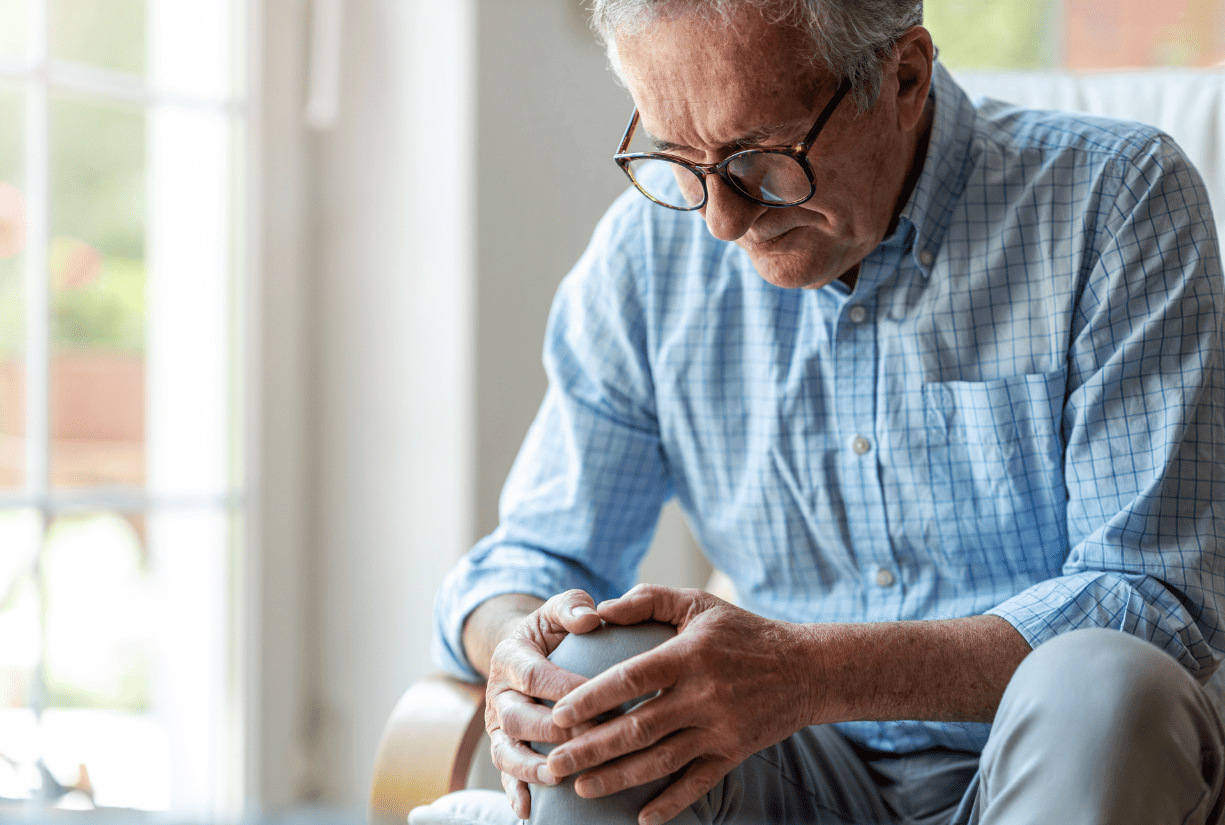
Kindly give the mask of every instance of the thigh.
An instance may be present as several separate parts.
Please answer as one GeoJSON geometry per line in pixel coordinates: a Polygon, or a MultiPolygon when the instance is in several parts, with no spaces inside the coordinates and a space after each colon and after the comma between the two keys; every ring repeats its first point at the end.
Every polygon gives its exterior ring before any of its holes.
{"type": "Polygon", "coordinates": [[[699,821],[720,825],[759,825],[763,823],[811,823],[815,825],[884,825],[899,821],[884,798],[879,781],[850,743],[830,725],[807,728],[752,756],[733,771],[695,806],[699,821]]]}

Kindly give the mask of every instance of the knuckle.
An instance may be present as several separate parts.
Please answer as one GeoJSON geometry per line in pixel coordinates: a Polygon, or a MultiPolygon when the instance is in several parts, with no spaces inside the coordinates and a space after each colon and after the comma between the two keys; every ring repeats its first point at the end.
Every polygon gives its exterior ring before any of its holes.
{"type": "Polygon", "coordinates": [[[658,755],[658,769],[667,775],[672,775],[686,765],[687,761],[675,747],[666,747],[661,750],[658,755]]]}
{"type": "Polygon", "coordinates": [[[651,744],[654,740],[654,726],[640,714],[630,713],[625,716],[627,745],[641,747],[651,744]]]}
{"type": "Polygon", "coordinates": [[[543,678],[539,668],[533,665],[529,665],[521,670],[519,674],[519,678],[521,683],[521,689],[527,696],[540,696],[543,686],[543,678]]]}
{"type": "Polygon", "coordinates": [[[617,665],[617,679],[628,688],[638,695],[646,692],[646,681],[645,674],[638,668],[634,667],[627,661],[617,665]]]}
{"type": "Polygon", "coordinates": [[[504,753],[504,744],[499,737],[491,736],[490,753],[491,759],[495,767],[501,771],[505,772],[506,768],[503,757],[504,753]]]}

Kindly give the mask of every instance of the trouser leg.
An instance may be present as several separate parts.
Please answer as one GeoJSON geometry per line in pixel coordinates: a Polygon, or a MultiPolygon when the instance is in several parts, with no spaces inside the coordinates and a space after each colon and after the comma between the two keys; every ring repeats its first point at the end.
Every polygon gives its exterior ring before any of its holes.
{"type": "Polygon", "coordinates": [[[1222,821],[1222,723],[1206,693],[1174,659],[1149,643],[1115,630],[1089,629],[1068,633],[1038,647],[1020,666],[1006,690],[981,760],[978,791],[970,821],[982,825],[1049,825],[1054,822],[1081,825],[1214,825],[1222,821]]]}

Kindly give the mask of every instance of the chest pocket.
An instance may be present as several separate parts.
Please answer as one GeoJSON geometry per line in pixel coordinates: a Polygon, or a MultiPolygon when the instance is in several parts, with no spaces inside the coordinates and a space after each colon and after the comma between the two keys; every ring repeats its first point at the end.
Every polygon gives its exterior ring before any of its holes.
{"type": "Polygon", "coordinates": [[[984,382],[957,381],[925,384],[923,390],[926,437],[926,480],[936,535],[940,537],[940,552],[956,558],[968,577],[998,577],[1003,566],[1013,578],[1044,578],[1059,571],[1066,542],[1066,491],[1062,471],[1063,441],[1060,425],[1066,385],[1066,370],[1048,373],[1023,375],[984,382]]]}

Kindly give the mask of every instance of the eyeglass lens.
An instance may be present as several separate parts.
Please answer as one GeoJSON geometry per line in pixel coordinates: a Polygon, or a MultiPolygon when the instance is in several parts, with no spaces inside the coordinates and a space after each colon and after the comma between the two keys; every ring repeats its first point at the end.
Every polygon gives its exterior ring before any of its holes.
{"type": "MultiPolygon", "coordinates": [[[[726,168],[727,175],[735,187],[744,195],[767,204],[789,204],[804,200],[809,195],[811,185],[805,171],[795,158],[786,154],[770,152],[754,152],[732,157],[726,168]]],[[[704,192],[701,178],[692,170],[680,164],[657,158],[638,158],[629,162],[629,170],[636,185],[653,200],[671,206],[689,209],[702,202],[704,192]]]]}

